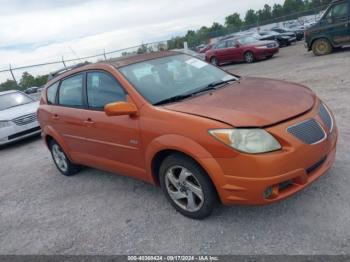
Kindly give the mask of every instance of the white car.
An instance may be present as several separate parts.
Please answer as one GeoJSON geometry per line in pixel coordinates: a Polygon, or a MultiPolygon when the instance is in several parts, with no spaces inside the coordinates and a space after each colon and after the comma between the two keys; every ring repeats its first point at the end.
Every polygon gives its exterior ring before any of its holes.
{"type": "Polygon", "coordinates": [[[40,102],[34,100],[30,97],[23,93],[19,91],[6,91],[4,92],[0,92],[0,145],[2,145],[22,139],[31,136],[39,134],[41,131],[39,124],[37,120],[37,110],[40,102]]]}

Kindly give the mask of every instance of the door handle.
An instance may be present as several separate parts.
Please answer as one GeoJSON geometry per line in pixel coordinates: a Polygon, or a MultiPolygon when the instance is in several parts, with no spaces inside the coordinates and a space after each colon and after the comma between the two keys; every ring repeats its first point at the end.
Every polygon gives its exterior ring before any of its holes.
{"type": "Polygon", "coordinates": [[[89,118],[88,119],[84,121],[84,124],[89,127],[93,126],[95,123],[91,120],[93,119],[89,118]]]}
{"type": "Polygon", "coordinates": [[[52,119],[55,120],[59,120],[61,118],[56,114],[52,116],[52,119]]]}

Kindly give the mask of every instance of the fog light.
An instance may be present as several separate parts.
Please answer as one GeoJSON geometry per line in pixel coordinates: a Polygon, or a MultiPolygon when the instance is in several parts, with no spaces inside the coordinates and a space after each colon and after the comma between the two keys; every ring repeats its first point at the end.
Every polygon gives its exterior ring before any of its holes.
{"type": "Polygon", "coordinates": [[[265,199],[269,199],[271,197],[273,192],[273,188],[272,187],[268,187],[264,192],[264,197],[265,199]]]}

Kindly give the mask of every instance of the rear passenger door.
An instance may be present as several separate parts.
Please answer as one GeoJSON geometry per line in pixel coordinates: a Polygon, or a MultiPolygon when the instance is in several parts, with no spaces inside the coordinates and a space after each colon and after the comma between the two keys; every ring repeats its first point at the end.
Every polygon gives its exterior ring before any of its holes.
{"type": "Polygon", "coordinates": [[[51,108],[50,124],[53,128],[61,137],[65,142],[69,149],[70,153],[79,152],[84,150],[84,125],[83,120],[84,120],[86,111],[84,109],[83,89],[85,80],[83,72],[61,80],[58,90],[57,96],[54,89],[48,91],[48,98],[51,108]]]}
{"type": "Polygon", "coordinates": [[[104,111],[104,106],[109,103],[127,101],[128,95],[119,82],[109,73],[102,71],[88,71],[86,77],[86,102],[88,107],[84,117],[85,133],[87,149],[85,153],[91,155],[92,163],[97,167],[103,169],[111,170],[117,172],[122,171],[138,176],[140,170],[145,168],[144,160],[144,156],[141,150],[141,146],[139,125],[139,121],[138,117],[131,117],[127,115],[119,116],[107,116],[104,111]]]}

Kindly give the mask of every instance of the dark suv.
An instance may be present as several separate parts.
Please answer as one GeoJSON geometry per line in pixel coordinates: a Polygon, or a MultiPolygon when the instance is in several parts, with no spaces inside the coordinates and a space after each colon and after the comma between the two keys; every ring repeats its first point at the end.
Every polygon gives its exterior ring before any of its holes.
{"type": "Polygon", "coordinates": [[[315,55],[325,55],[331,53],[334,48],[341,47],[345,45],[350,44],[350,0],[338,0],[332,2],[325,12],[321,19],[313,26],[308,29],[305,33],[305,37],[306,45],[309,51],[313,50],[315,55]]]}

